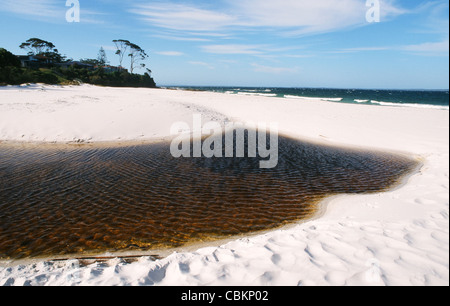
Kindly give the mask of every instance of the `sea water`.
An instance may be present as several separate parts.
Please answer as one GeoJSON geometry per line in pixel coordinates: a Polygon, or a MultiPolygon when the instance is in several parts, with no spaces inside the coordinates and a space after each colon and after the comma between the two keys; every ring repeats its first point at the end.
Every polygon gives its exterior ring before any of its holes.
{"type": "Polygon", "coordinates": [[[326,101],[340,103],[348,103],[387,106],[426,108],[449,110],[449,90],[392,90],[344,89],[314,88],[283,88],[223,87],[195,87],[179,86],[170,88],[197,90],[219,92],[237,95],[250,95],[290,99],[302,99],[307,98],[318,101],[326,101]]]}

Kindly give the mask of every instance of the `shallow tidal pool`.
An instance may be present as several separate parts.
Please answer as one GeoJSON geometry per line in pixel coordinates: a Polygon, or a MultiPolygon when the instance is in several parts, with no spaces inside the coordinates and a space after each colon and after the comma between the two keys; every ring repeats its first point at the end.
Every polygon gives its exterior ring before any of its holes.
{"type": "Polygon", "coordinates": [[[399,183],[403,177],[415,170],[419,162],[407,156],[378,152],[347,149],[309,143],[280,136],[278,164],[274,169],[259,169],[259,158],[174,158],[170,153],[170,143],[147,144],[112,147],[44,145],[38,146],[0,144],[0,259],[14,259],[135,250],[149,250],[179,247],[190,243],[210,241],[271,229],[312,217],[317,211],[319,202],[329,196],[341,194],[359,194],[385,191],[399,183]]]}

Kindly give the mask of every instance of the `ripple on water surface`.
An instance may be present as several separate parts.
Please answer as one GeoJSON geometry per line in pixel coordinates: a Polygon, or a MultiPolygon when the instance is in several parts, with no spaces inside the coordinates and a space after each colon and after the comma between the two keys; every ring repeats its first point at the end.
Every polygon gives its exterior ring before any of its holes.
{"type": "Polygon", "coordinates": [[[417,164],[414,160],[398,155],[328,147],[279,137],[279,163],[275,169],[259,169],[259,160],[252,158],[175,158],[171,156],[168,143],[111,148],[75,147],[38,148],[0,145],[0,258],[20,258],[93,253],[109,251],[140,250],[179,247],[191,242],[206,241],[274,228],[312,216],[316,211],[318,202],[328,195],[376,192],[386,190],[415,168],[417,164]]]}

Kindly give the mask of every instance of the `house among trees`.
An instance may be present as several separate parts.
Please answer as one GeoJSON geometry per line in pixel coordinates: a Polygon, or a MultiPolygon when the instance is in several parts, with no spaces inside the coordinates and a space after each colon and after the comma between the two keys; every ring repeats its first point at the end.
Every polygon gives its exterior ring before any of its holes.
{"type": "Polygon", "coordinates": [[[51,60],[47,57],[46,56],[41,54],[35,55],[29,54],[31,55],[17,55],[21,63],[21,67],[24,68],[35,68],[33,69],[47,67],[51,64],[51,60]]]}
{"type": "Polygon", "coordinates": [[[55,63],[55,65],[66,69],[70,67],[85,69],[89,70],[91,71],[96,69],[96,67],[94,65],[86,63],[79,61],[67,61],[69,62],[59,63],[55,63]]]}
{"type": "Polygon", "coordinates": [[[116,66],[104,65],[106,66],[97,66],[94,68],[103,68],[103,70],[107,73],[119,72],[122,71],[127,70],[126,68],[119,66],[118,67],[116,66]]]}
{"type": "Polygon", "coordinates": [[[156,84],[154,80],[151,76],[151,70],[149,69],[142,75],[133,73],[134,69],[146,67],[143,61],[149,57],[142,48],[128,41],[122,40],[116,44],[121,48],[115,53],[119,56],[120,66],[111,66],[107,58],[106,53],[103,47],[100,50],[96,59],[89,58],[76,61],[61,54],[53,43],[37,38],[30,38],[19,46],[20,48],[28,51],[28,55],[15,55],[5,49],[0,48],[0,86],[30,83],[61,84],[85,83],[103,86],[126,87],[144,87],[155,88],[156,84]],[[130,72],[122,66],[122,62],[125,55],[130,56],[130,72]]]}
{"type": "Polygon", "coordinates": [[[31,68],[35,69],[42,68],[47,68],[50,66],[55,66],[67,69],[71,67],[82,69],[86,69],[92,71],[101,68],[107,73],[119,72],[127,69],[126,68],[114,66],[106,65],[100,65],[96,62],[80,61],[68,61],[60,63],[54,62],[49,58],[44,55],[16,55],[19,59],[21,63],[21,68],[31,68]]]}

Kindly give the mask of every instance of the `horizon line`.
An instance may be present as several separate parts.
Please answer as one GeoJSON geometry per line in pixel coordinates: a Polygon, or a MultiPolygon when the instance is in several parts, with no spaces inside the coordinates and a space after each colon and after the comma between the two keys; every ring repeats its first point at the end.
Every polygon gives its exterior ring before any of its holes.
{"type": "Polygon", "coordinates": [[[405,91],[440,91],[445,92],[450,90],[449,88],[445,89],[439,88],[408,88],[410,89],[404,88],[362,88],[340,87],[325,87],[317,86],[319,87],[312,86],[308,86],[304,87],[300,86],[253,86],[243,85],[245,86],[237,85],[158,85],[158,87],[177,87],[212,88],[249,88],[256,89],[254,88],[275,89],[319,89],[342,90],[381,90],[386,91],[384,90],[405,91]]]}

